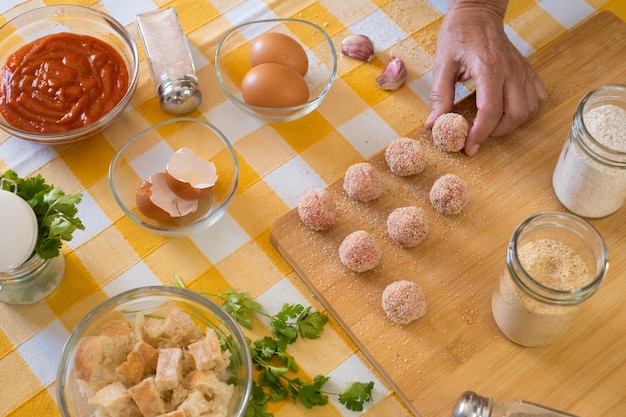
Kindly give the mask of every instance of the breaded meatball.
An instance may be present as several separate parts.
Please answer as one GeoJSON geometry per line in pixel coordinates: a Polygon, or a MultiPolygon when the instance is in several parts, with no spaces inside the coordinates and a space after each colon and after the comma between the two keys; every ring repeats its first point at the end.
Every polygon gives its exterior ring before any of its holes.
{"type": "Polygon", "coordinates": [[[425,157],[421,146],[417,141],[406,137],[400,137],[388,145],[385,151],[385,159],[391,172],[398,176],[409,176],[419,174],[425,167],[425,157]]]}
{"type": "Polygon", "coordinates": [[[434,123],[432,129],[432,135],[435,147],[440,150],[446,152],[457,152],[463,149],[467,138],[470,127],[469,123],[462,115],[455,113],[447,113],[439,116],[434,123]]]}
{"type": "Polygon", "coordinates": [[[387,230],[392,240],[403,247],[413,247],[422,242],[429,232],[429,221],[423,209],[415,206],[396,208],[387,218],[387,230]]]}
{"type": "Polygon", "coordinates": [[[383,292],[382,297],[382,307],[387,316],[392,322],[400,324],[406,324],[423,317],[427,310],[427,305],[423,294],[420,287],[414,282],[403,280],[399,280],[388,285],[383,292]]]}
{"type": "Polygon", "coordinates": [[[354,164],[348,168],[344,176],[343,187],[347,194],[353,199],[362,202],[368,202],[379,198],[383,190],[382,176],[375,167],[368,162],[354,164]]]}
{"type": "Polygon", "coordinates": [[[372,235],[363,230],[358,230],[345,237],[339,247],[339,255],[341,263],[349,269],[355,272],[363,272],[371,270],[379,264],[381,257],[381,251],[376,241],[372,235]]]}
{"type": "Polygon", "coordinates": [[[297,208],[300,219],[306,226],[315,231],[326,230],[334,224],[336,217],[336,204],[330,192],[326,190],[312,190],[302,196],[299,201],[297,208]]]}
{"type": "Polygon", "coordinates": [[[469,200],[469,192],[466,183],[460,178],[453,174],[446,174],[435,181],[429,193],[429,197],[432,205],[437,212],[447,215],[457,215],[465,207],[469,200]]]}

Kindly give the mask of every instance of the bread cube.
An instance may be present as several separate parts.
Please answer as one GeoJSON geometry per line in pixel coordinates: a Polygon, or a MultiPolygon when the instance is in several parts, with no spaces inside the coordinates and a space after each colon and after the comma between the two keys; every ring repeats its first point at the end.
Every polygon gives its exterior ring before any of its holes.
{"type": "Polygon", "coordinates": [[[155,417],[166,412],[164,402],[155,383],[154,377],[150,377],[129,388],[128,390],[131,396],[137,405],[141,413],[145,417],[155,417]]]}
{"type": "Polygon", "coordinates": [[[207,328],[205,338],[197,342],[188,345],[187,349],[194,359],[196,368],[202,370],[215,370],[215,372],[221,372],[229,365],[222,354],[220,343],[216,333],[212,328],[207,328]]]}
{"type": "Polygon", "coordinates": [[[178,410],[182,410],[186,417],[200,417],[207,413],[211,412],[211,405],[209,401],[203,396],[203,394],[197,391],[192,391],[189,395],[185,401],[178,407],[178,410]]]}
{"type": "Polygon", "coordinates": [[[134,385],[151,373],[156,369],[158,357],[158,351],[146,342],[140,341],[136,343],[124,362],[117,367],[116,370],[121,380],[127,385],[134,385]]]}
{"type": "Polygon", "coordinates": [[[163,336],[167,337],[174,346],[186,345],[191,342],[199,340],[202,336],[200,329],[189,315],[178,309],[173,309],[168,315],[163,325],[162,330],[163,336]]]}
{"type": "Polygon", "coordinates": [[[214,372],[210,371],[205,371],[195,370],[190,373],[188,378],[189,390],[193,391],[197,391],[203,394],[206,399],[210,400],[211,411],[216,413],[227,414],[229,404],[234,392],[234,386],[220,380],[214,372]]]}
{"type": "Polygon", "coordinates": [[[115,382],[101,388],[93,397],[91,401],[101,413],[107,416],[124,417],[137,417],[141,416],[138,408],[134,402],[129,392],[123,384],[119,382],[115,382]]]}
{"type": "Polygon", "coordinates": [[[157,417],[186,417],[184,411],[180,410],[175,410],[161,415],[157,417]]]}
{"type": "Polygon", "coordinates": [[[181,348],[165,348],[159,350],[157,366],[156,371],[155,382],[160,391],[164,391],[171,390],[181,383],[183,375],[183,352],[181,348]]]}

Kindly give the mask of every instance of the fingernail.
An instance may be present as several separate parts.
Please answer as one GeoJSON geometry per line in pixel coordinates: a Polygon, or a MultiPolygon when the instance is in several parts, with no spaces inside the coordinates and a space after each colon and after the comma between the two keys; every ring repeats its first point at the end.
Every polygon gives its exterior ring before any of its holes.
{"type": "Polygon", "coordinates": [[[429,126],[429,124],[432,124],[433,120],[434,112],[431,112],[426,119],[425,124],[427,126],[429,126]]]}
{"type": "Polygon", "coordinates": [[[480,145],[478,144],[474,144],[469,150],[467,154],[467,155],[471,157],[471,156],[475,155],[478,151],[480,147],[480,145]]]}

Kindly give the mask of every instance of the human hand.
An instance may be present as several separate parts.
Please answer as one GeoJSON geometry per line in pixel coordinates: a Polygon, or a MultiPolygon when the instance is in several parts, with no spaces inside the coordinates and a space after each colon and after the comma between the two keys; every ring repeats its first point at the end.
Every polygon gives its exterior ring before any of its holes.
{"type": "Polygon", "coordinates": [[[472,157],[489,136],[497,137],[511,132],[538,111],[540,104],[547,96],[543,83],[525,58],[508,39],[504,31],[503,20],[507,2],[502,0],[477,2],[451,1],[451,3],[438,36],[436,55],[433,68],[433,81],[430,97],[430,105],[432,110],[425,123],[426,127],[431,128],[438,116],[451,111],[454,105],[455,83],[473,79],[476,92],[477,115],[469,132],[465,145],[465,153],[472,157]]]}

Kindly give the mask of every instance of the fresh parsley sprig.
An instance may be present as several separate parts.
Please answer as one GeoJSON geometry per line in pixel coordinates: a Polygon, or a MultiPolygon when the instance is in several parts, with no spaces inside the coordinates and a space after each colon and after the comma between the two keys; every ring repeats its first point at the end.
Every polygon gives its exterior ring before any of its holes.
{"type": "MultiPolygon", "coordinates": [[[[27,202],[35,212],[38,225],[38,236],[35,247],[34,252],[42,258],[47,259],[59,256],[62,242],[71,240],[74,232],[78,229],[83,230],[84,226],[77,216],[77,204],[81,202],[82,194],[66,194],[60,189],[46,183],[44,179],[40,174],[26,179],[19,177],[15,171],[7,170],[0,178],[11,180],[16,188],[16,194],[27,202]]],[[[2,189],[13,192],[13,185],[8,182],[2,182],[2,189]]]]}
{"type": "MultiPolygon", "coordinates": [[[[224,309],[239,323],[248,329],[252,329],[252,315],[256,313],[269,319],[272,336],[266,336],[253,341],[248,338],[248,345],[257,373],[253,386],[252,394],[245,417],[274,417],[267,410],[268,403],[291,399],[299,402],[307,409],[328,404],[329,395],[338,395],[338,401],[352,411],[362,411],[365,403],[372,400],[373,380],[367,383],[353,382],[342,392],[325,391],[323,387],[330,377],[318,375],[310,382],[297,376],[299,368],[294,357],[287,352],[287,347],[297,341],[298,337],[305,339],[318,339],[329,317],[319,312],[312,312],[312,307],[305,307],[300,304],[284,304],[278,313],[271,315],[264,312],[261,305],[250,298],[249,293],[230,289],[223,293],[197,292],[204,295],[219,299],[224,309]]],[[[173,285],[184,288],[184,282],[177,275],[173,285]]]]}
{"type": "MultiPolygon", "coordinates": [[[[240,324],[249,329],[252,329],[252,315],[255,313],[263,314],[261,305],[249,297],[249,292],[240,292],[234,289],[229,289],[224,293],[216,293],[200,291],[195,291],[199,294],[219,299],[222,303],[223,309],[228,313],[240,324]]],[[[181,288],[185,288],[185,284],[177,274],[174,280],[173,285],[181,288]]]]}
{"type": "Polygon", "coordinates": [[[284,304],[279,312],[270,318],[270,331],[277,337],[279,341],[289,344],[294,343],[297,339],[299,333],[302,338],[311,339],[315,339],[319,338],[324,326],[328,321],[328,317],[320,312],[311,312],[312,308],[310,306],[306,308],[300,304],[284,304]]]}
{"type": "Polygon", "coordinates": [[[362,411],[364,403],[372,400],[372,391],[375,383],[371,381],[366,384],[358,382],[352,382],[342,393],[337,393],[339,402],[343,404],[349,409],[353,411],[362,411]]]}

